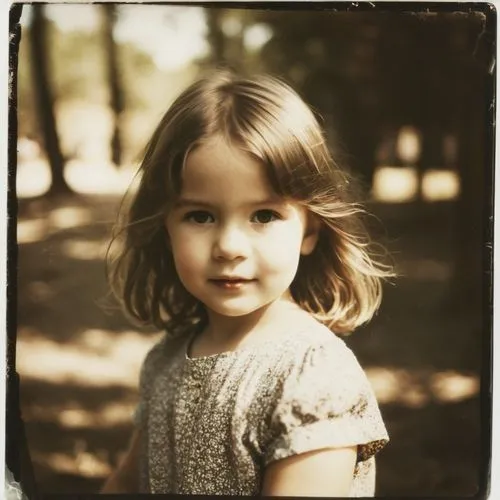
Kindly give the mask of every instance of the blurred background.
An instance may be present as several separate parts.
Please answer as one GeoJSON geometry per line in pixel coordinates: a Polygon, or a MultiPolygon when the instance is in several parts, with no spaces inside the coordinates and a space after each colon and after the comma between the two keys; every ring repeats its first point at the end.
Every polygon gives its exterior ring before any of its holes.
{"type": "Polygon", "coordinates": [[[374,386],[392,441],[378,457],[377,491],[379,496],[474,496],[484,477],[488,453],[487,404],[491,328],[490,307],[493,100],[495,20],[487,5],[451,13],[435,7],[406,13],[403,4],[389,10],[334,11],[310,5],[307,10],[234,8],[162,5],[33,4],[23,6],[17,78],[18,102],[17,185],[17,368],[21,382],[21,407],[36,483],[42,493],[97,492],[125,449],[132,427],[131,417],[137,398],[138,373],[144,355],[160,334],[135,328],[108,301],[103,257],[120,200],[133,177],[142,151],[157,122],[173,98],[203,70],[220,64],[246,72],[267,72],[286,78],[321,115],[333,153],[360,180],[363,201],[381,222],[377,230],[393,255],[400,278],[385,287],[385,300],[374,321],[347,338],[374,386]]]}

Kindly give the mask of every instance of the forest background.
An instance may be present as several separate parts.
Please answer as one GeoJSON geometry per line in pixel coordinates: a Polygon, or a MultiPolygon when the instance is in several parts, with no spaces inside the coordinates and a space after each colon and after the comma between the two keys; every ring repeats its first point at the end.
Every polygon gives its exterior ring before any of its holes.
{"type": "Polygon", "coordinates": [[[418,11],[364,7],[351,12],[324,7],[263,9],[160,5],[23,5],[17,77],[17,166],[8,201],[17,214],[17,225],[10,225],[17,242],[14,259],[17,288],[10,325],[17,327],[16,364],[20,379],[20,407],[25,426],[30,460],[10,449],[11,457],[24,463],[25,484],[44,493],[95,492],[117,462],[130,433],[140,362],[159,333],[137,329],[108,305],[103,258],[120,198],[133,178],[144,145],[166,107],[181,90],[207,68],[224,64],[246,73],[269,72],[286,78],[322,116],[332,150],[360,181],[362,199],[380,222],[373,229],[392,252],[400,278],[386,287],[383,306],[373,322],[346,339],[361,360],[376,391],[392,442],[378,457],[378,493],[382,496],[470,496],[484,488],[488,448],[489,379],[491,344],[491,262],[495,15],[486,4],[450,13],[443,7],[418,11]]]}

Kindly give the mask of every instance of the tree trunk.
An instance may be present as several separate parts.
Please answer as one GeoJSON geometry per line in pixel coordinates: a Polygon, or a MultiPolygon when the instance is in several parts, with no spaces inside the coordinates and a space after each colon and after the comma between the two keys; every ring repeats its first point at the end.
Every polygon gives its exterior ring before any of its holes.
{"type": "Polygon", "coordinates": [[[225,62],[226,50],[226,39],[221,27],[222,19],[222,11],[219,9],[210,7],[206,9],[206,16],[208,31],[207,37],[211,50],[211,64],[218,66],[222,66],[225,62]]]}
{"type": "Polygon", "coordinates": [[[105,4],[102,6],[104,13],[104,34],[105,42],[104,46],[107,58],[108,78],[108,85],[110,93],[110,105],[113,113],[114,123],[114,128],[111,142],[112,162],[117,166],[121,165],[122,157],[121,124],[121,115],[124,108],[122,88],[118,68],[117,47],[113,37],[113,31],[116,13],[116,6],[113,4],[105,4]]]}
{"type": "Polygon", "coordinates": [[[494,130],[488,110],[492,102],[494,76],[488,72],[488,63],[494,57],[493,44],[484,48],[484,54],[472,53],[482,27],[471,23],[469,35],[470,39],[470,54],[465,59],[462,69],[463,73],[461,86],[463,90],[462,111],[458,125],[458,137],[459,147],[458,166],[461,182],[461,195],[457,205],[456,220],[457,248],[453,286],[452,290],[455,296],[455,303],[465,306],[473,313],[481,314],[486,290],[485,286],[485,246],[487,205],[492,196],[486,181],[492,178],[491,172],[493,168],[491,148],[494,130]]]}
{"type": "Polygon", "coordinates": [[[41,131],[50,167],[52,178],[48,195],[56,195],[73,193],[67,184],[63,174],[65,161],[61,152],[54,114],[54,101],[48,76],[47,23],[44,13],[44,4],[33,5],[33,14],[31,26],[30,41],[33,82],[41,131]]]}

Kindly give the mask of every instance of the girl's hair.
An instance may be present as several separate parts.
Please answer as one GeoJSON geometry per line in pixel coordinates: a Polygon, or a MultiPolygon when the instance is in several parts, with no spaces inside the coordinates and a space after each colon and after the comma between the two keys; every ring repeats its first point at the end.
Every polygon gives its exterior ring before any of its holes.
{"type": "Polygon", "coordinates": [[[300,258],[297,274],[291,285],[291,295],[300,306],[337,333],[348,332],[371,319],[381,302],[381,279],[392,276],[391,268],[374,258],[371,243],[361,217],[366,212],[349,198],[350,180],[331,157],[321,129],[311,110],[287,84],[270,76],[243,78],[225,70],[219,70],[192,84],[173,103],[161,120],[148,145],[140,168],[141,180],[128,211],[128,217],[118,225],[110,246],[121,241],[121,246],[115,257],[111,258],[112,251],[108,251],[108,274],[112,288],[127,312],[135,319],[167,330],[173,334],[181,333],[195,324],[204,324],[207,318],[204,306],[184,288],[177,275],[164,224],[166,214],[181,190],[182,171],[188,153],[200,143],[214,136],[222,136],[229,142],[254,156],[266,166],[270,181],[277,194],[297,201],[306,207],[320,222],[318,242],[312,254],[300,258]]]}

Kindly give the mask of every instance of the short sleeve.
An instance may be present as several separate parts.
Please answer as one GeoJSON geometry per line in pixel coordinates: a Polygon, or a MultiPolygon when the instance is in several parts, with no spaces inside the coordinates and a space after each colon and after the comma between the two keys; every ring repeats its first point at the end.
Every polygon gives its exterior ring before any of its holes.
{"type": "Polygon", "coordinates": [[[292,367],[284,380],[279,398],[271,418],[271,433],[272,439],[265,453],[265,464],[294,455],[324,448],[337,448],[358,445],[358,462],[365,461],[381,449],[389,440],[371,385],[351,350],[340,339],[336,338],[331,342],[308,348],[300,362],[292,367]]]}

